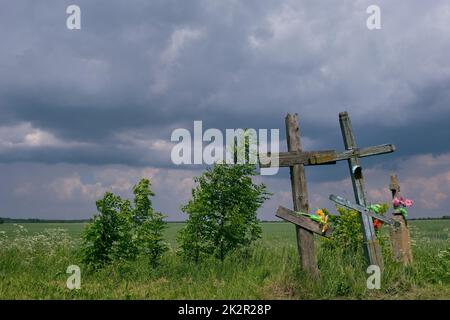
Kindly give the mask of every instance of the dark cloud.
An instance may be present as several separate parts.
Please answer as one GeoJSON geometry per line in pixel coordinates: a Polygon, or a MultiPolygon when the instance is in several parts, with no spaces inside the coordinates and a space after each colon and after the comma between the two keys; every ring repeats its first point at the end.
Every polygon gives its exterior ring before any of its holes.
{"type": "MultiPolygon", "coordinates": [[[[170,160],[170,134],[176,127],[192,128],[193,120],[204,120],[204,128],[278,128],[284,140],[284,117],[288,111],[300,114],[302,135],[307,149],[343,149],[337,114],[345,110],[349,111],[360,147],[393,142],[397,147],[396,153],[362,160],[365,169],[401,170],[402,162],[423,154],[442,155],[450,152],[450,64],[449,9],[447,1],[377,1],[382,10],[382,30],[370,32],[366,27],[366,9],[371,1],[278,1],[136,0],[131,3],[123,1],[75,1],[82,9],[82,31],[66,30],[66,8],[74,1],[36,1],[4,2],[0,16],[0,135],[0,163],[11,166],[21,162],[20,170],[31,170],[36,165],[65,165],[69,171],[79,166],[94,166],[99,170],[115,164],[142,169],[147,167],[183,172],[200,168],[174,167],[170,160]]],[[[347,169],[344,163],[334,166],[308,169],[308,178],[313,182],[341,181],[347,177],[347,169]]],[[[288,170],[283,169],[277,177],[264,178],[273,184],[280,179],[288,180],[288,170]]],[[[49,178],[52,174],[50,169],[45,171],[49,178]]]]}

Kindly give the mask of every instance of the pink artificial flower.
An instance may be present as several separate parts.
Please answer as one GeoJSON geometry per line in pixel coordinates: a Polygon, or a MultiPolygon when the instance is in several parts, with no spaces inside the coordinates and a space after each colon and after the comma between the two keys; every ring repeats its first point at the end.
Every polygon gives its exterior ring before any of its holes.
{"type": "Polygon", "coordinates": [[[393,206],[396,208],[400,206],[402,202],[401,200],[396,197],[393,199],[393,206]]]}
{"type": "Polygon", "coordinates": [[[406,207],[411,207],[413,205],[413,201],[409,199],[405,199],[403,202],[403,205],[406,207]]]}
{"type": "Polygon", "coordinates": [[[398,198],[396,196],[393,200],[393,204],[394,208],[403,207],[411,207],[413,204],[413,200],[407,199],[406,199],[402,197],[398,198]]]}

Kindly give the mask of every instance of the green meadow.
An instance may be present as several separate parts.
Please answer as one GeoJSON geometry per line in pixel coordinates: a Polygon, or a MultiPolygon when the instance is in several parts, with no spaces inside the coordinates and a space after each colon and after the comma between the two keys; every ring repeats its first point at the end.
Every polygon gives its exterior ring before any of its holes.
{"type": "Polygon", "coordinates": [[[316,240],[318,261],[321,275],[318,281],[311,280],[299,267],[294,226],[287,223],[262,223],[263,231],[261,239],[247,251],[230,255],[223,262],[210,260],[197,264],[185,262],[177,255],[176,234],[184,223],[169,223],[164,237],[171,248],[164,256],[160,265],[153,269],[144,258],[129,262],[116,262],[100,270],[93,271],[82,265],[78,250],[83,223],[24,223],[19,226],[8,223],[0,225],[0,299],[450,299],[450,220],[409,221],[414,259],[412,266],[405,267],[391,260],[389,243],[384,243],[385,270],[382,275],[382,281],[380,290],[368,290],[366,284],[367,276],[362,254],[349,256],[335,250],[329,250],[320,239],[316,240]],[[69,265],[78,265],[81,269],[81,290],[69,290],[66,286],[67,277],[66,270],[69,265]]]}

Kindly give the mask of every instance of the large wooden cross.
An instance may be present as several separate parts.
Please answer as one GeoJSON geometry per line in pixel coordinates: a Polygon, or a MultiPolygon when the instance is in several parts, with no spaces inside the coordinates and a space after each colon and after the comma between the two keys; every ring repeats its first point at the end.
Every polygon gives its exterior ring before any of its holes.
{"type": "MultiPolygon", "coordinates": [[[[260,166],[266,168],[271,166],[270,159],[278,156],[279,167],[290,167],[294,211],[309,212],[309,207],[307,187],[304,166],[334,164],[338,161],[348,160],[353,187],[357,204],[366,206],[366,199],[363,178],[359,158],[392,152],[396,149],[391,143],[362,149],[357,148],[350,121],[347,112],[342,112],[339,116],[346,151],[339,152],[333,150],[305,152],[301,148],[300,131],[297,114],[293,115],[289,114],[285,118],[287,137],[288,151],[277,154],[259,154],[260,166]]],[[[296,225],[297,243],[302,266],[314,276],[319,275],[314,247],[314,235],[319,228],[307,222],[308,218],[295,216],[288,209],[280,207],[277,212],[277,216],[296,225]]],[[[383,267],[381,252],[375,233],[371,217],[361,213],[361,222],[365,243],[365,253],[369,263],[383,267]]]]}
{"type": "MultiPolygon", "coordinates": [[[[384,265],[380,246],[377,239],[374,228],[372,218],[367,215],[361,214],[360,217],[364,240],[365,243],[364,248],[365,254],[367,261],[370,265],[377,265],[382,269],[384,265]]],[[[356,202],[359,205],[366,207],[367,203],[364,183],[364,179],[358,155],[354,155],[348,159],[348,164],[356,202]]],[[[340,125],[345,147],[349,151],[357,150],[357,144],[353,132],[350,118],[347,112],[340,112],[339,117],[340,125]]],[[[386,145],[390,147],[390,150],[375,150],[369,155],[376,155],[395,151],[395,147],[392,145],[386,145]]]]}

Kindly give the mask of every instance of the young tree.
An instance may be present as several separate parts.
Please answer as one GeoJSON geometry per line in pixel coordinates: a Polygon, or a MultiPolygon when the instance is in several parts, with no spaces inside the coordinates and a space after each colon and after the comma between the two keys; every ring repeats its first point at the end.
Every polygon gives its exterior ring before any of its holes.
{"type": "Polygon", "coordinates": [[[105,193],[104,197],[96,202],[99,214],[94,217],[91,223],[89,223],[84,231],[81,249],[83,260],[85,263],[96,266],[100,266],[105,264],[114,260],[128,260],[136,258],[140,254],[149,257],[151,264],[155,266],[158,263],[161,256],[167,248],[163,241],[162,233],[165,227],[164,216],[158,212],[154,212],[150,198],[154,194],[150,189],[150,181],[147,179],[143,179],[133,187],[134,197],[134,208],[129,200],[124,200],[110,192],[105,193]]]}
{"type": "Polygon", "coordinates": [[[149,179],[142,179],[133,187],[134,199],[134,215],[137,220],[142,220],[148,218],[149,213],[153,211],[152,207],[152,203],[150,197],[153,197],[155,194],[151,191],[150,186],[151,184],[149,179]]]}
{"type": "Polygon", "coordinates": [[[163,241],[163,232],[166,227],[166,224],[163,220],[164,216],[159,212],[155,212],[152,207],[152,203],[150,199],[154,194],[150,188],[151,182],[147,179],[143,179],[133,187],[134,196],[134,219],[136,226],[136,232],[138,245],[141,253],[147,255],[150,259],[152,265],[156,267],[163,253],[167,250],[167,246],[163,241]]]}
{"type": "Polygon", "coordinates": [[[206,256],[214,256],[223,260],[227,253],[240,247],[247,246],[260,237],[261,229],[258,223],[257,210],[270,195],[266,190],[266,186],[262,184],[257,185],[252,182],[252,176],[256,175],[255,166],[250,164],[216,164],[199,177],[195,178],[197,186],[192,192],[192,199],[181,209],[189,215],[186,225],[180,232],[178,238],[182,253],[187,257],[197,261],[206,256]]]}
{"type": "Polygon", "coordinates": [[[135,248],[130,240],[131,227],[130,223],[131,219],[131,211],[129,207],[129,201],[125,201],[110,192],[106,192],[103,198],[97,201],[96,204],[99,214],[94,216],[92,222],[87,225],[83,233],[81,250],[84,263],[96,266],[100,266],[116,258],[128,258],[136,252],[135,248]]]}

